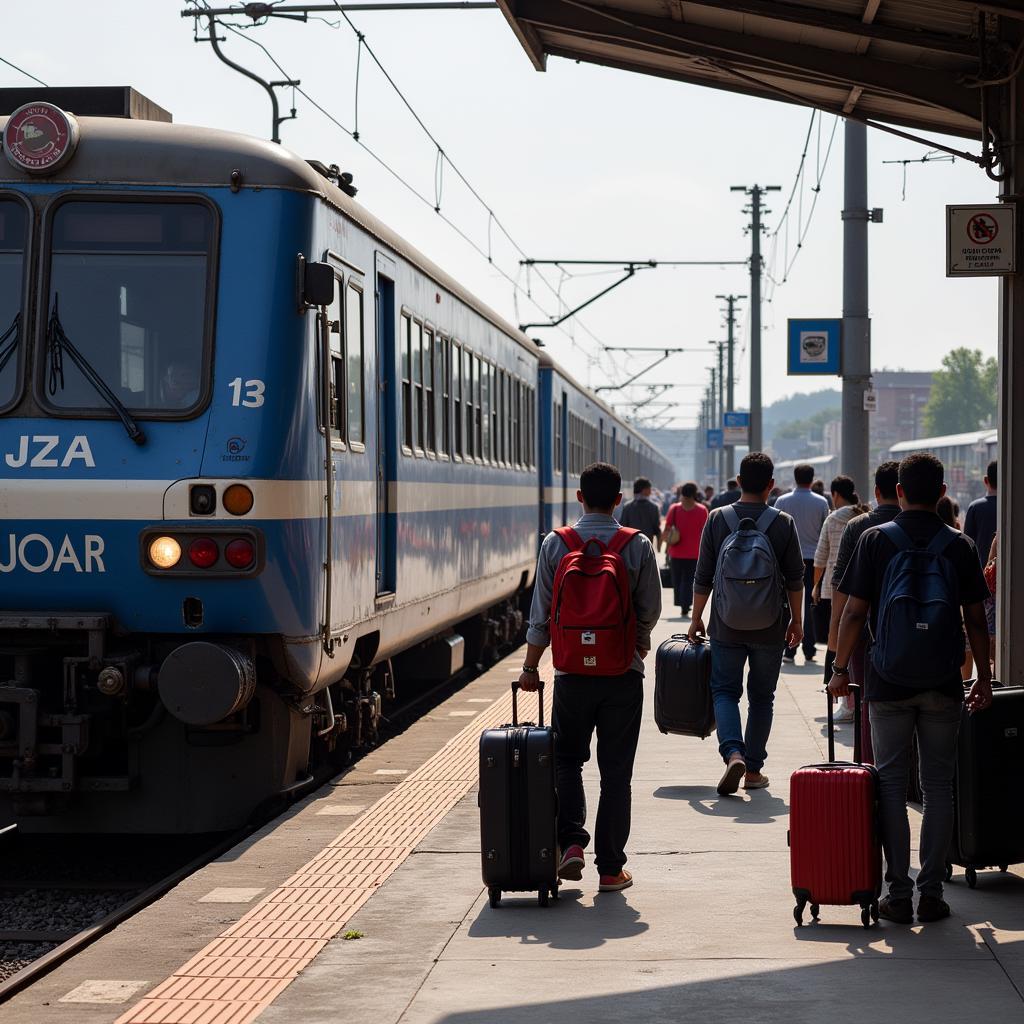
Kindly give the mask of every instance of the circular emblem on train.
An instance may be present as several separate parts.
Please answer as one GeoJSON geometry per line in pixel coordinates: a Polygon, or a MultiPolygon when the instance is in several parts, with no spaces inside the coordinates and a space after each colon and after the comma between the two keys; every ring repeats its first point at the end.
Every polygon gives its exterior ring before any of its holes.
{"type": "Polygon", "coordinates": [[[22,106],[13,112],[9,118],[3,132],[3,147],[9,161],[16,168],[32,173],[44,174],[56,171],[72,157],[79,141],[79,127],[75,118],[50,102],[34,102],[22,106]]]}

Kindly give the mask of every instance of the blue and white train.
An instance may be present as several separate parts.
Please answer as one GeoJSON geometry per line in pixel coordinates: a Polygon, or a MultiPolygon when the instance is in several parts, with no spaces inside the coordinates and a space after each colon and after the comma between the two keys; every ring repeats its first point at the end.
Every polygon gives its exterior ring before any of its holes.
{"type": "Polygon", "coordinates": [[[574,516],[578,471],[599,456],[669,486],[673,468],[648,443],[523,336],[352,200],[347,180],[276,145],[228,133],[141,119],[65,115],[58,90],[40,90],[39,100],[0,118],[5,154],[0,163],[0,818],[39,831],[204,832],[236,827],[263,801],[300,786],[333,751],[370,743],[395,684],[448,677],[518,638],[541,532],[574,516]]]}

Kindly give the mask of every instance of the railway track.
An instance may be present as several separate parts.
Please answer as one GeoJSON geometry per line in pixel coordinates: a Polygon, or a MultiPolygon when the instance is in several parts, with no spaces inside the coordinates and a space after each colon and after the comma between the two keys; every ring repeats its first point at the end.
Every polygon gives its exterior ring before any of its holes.
{"type": "MultiPolygon", "coordinates": [[[[246,827],[231,834],[183,837],[85,836],[21,836],[14,827],[0,828],[0,1004],[159,898],[184,879],[225,852],[346,768],[327,764],[287,794],[264,806],[246,827]]],[[[416,692],[393,708],[385,718],[378,745],[396,736],[478,675],[475,669],[416,692]]]]}

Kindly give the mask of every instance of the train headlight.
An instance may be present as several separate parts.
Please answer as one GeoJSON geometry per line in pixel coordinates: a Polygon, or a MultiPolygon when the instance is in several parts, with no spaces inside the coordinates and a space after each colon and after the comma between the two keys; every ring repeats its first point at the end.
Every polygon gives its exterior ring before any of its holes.
{"type": "Polygon", "coordinates": [[[242,484],[233,484],[224,491],[222,498],[222,505],[229,513],[238,516],[247,514],[253,508],[254,500],[252,491],[246,486],[242,484]]]}
{"type": "Polygon", "coordinates": [[[151,563],[159,569],[172,569],[180,561],[182,552],[179,542],[172,537],[166,536],[158,536],[149,543],[148,554],[151,563]]]}

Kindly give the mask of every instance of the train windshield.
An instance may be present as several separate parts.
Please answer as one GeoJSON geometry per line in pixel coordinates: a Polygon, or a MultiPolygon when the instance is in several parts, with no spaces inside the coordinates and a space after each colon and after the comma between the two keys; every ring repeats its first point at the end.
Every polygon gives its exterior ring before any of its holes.
{"type": "Polygon", "coordinates": [[[59,205],[53,218],[46,330],[46,355],[42,382],[45,402],[62,410],[73,409],[109,415],[109,405],[83,371],[93,370],[125,408],[140,414],[186,416],[199,409],[207,384],[210,267],[215,221],[210,209],[199,203],[143,201],[137,202],[70,201],[59,205]],[[82,358],[66,358],[69,342],[82,358]]]}
{"type": "Polygon", "coordinates": [[[0,408],[9,405],[15,397],[18,387],[20,359],[22,307],[24,290],[24,256],[27,238],[27,219],[25,207],[17,202],[0,200],[0,408]]]}

